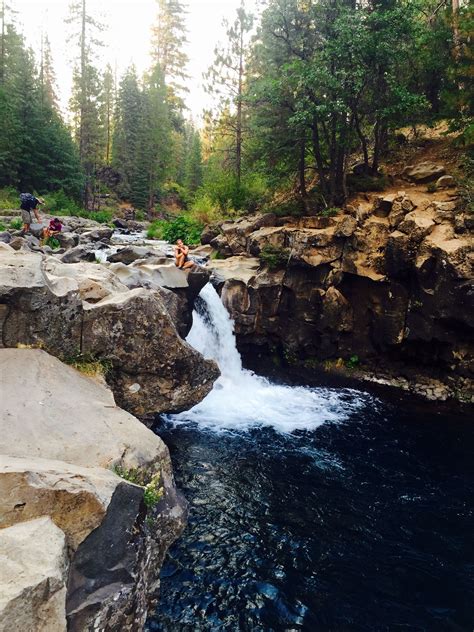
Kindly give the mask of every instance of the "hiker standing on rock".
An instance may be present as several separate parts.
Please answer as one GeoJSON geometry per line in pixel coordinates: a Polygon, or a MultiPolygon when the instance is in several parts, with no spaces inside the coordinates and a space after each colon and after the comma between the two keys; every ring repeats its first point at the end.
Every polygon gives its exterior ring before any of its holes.
{"type": "Polygon", "coordinates": [[[32,218],[32,212],[34,212],[37,222],[41,224],[41,218],[38,211],[38,205],[43,205],[45,201],[41,198],[37,198],[29,193],[20,193],[20,208],[22,212],[21,215],[23,223],[23,233],[27,233],[30,229],[30,225],[33,223],[32,218]]]}
{"type": "Polygon", "coordinates": [[[178,239],[174,248],[175,254],[175,262],[177,267],[183,269],[189,268],[193,266],[193,262],[189,260],[188,255],[189,251],[189,247],[183,243],[182,239],[178,239]]]}

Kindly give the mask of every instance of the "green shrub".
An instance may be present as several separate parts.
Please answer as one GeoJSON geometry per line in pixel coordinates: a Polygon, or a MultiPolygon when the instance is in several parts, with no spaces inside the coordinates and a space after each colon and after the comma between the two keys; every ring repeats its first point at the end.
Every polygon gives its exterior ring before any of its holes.
{"type": "Polygon", "coordinates": [[[52,248],[54,250],[55,250],[59,249],[61,244],[57,238],[53,236],[51,236],[46,240],[45,244],[52,248]]]}
{"type": "Polygon", "coordinates": [[[83,210],[74,200],[67,196],[63,190],[59,190],[51,193],[45,196],[45,207],[51,214],[59,216],[78,216],[83,210]]]}
{"type": "Polygon", "coordinates": [[[261,175],[255,173],[242,175],[240,185],[234,174],[218,169],[212,171],[206,179],[205,183],[201,189],[196,193],[196,199],[204,195],[208,197],[212,204],[216,205],[226,218],[230,212],[235,215],[236,211],[244,210],[247,212],[253,212],[262,206],[268,199],[268,189],[264,180],[261,175]]]}
{"type": "Polygon", "coordinates": [[[113,472],[125,480],[139,486],[143,487],[144,491],[144,495],[143,499],[145,504],[148,508],[154,507],[162,498],[165,490],[161,484],[161,474],[157,473],[150,475],[148,471],[145,469],[136,468],[126,469],[119,465],[113,467],[113,472]]]}
{"type": "Polygon", "coordinates": [[[23,227],[23,223],[21,219],[22,218],[17,217],[15,218],[13,218],[10,222],[10,228],[17,230],[19,230],[23,227]]]}
{"type": "Polygon", "coordinates": [[[432,193],[436,192],[437,188],[436,183],[432,182],[427,185],[427,191],[428,193],[432,193]]]}
{"type": "Polygon", "coordinates": [[[323,217],[332,217],[337,215],[340,213],[341,209],[336,207],[328,207],[330,208],[326,208],[319,212],[319,215],[323,217]]]}
{"type": "Polygon", "coordinates": [[[145,221],[146,218],[145,215],[144,211],[140,210],[137,210],[135,214],[136,221],[145,221]]]}
{"type": "Polygon", "coordinates": [[[0,209],[19,209],[19,195],[17,191],[12,187],[6,187],[0,190],[0,209]]]}
{"type": "Polygon", "coordinates": [[[166,221],[164,220],[154,220],[151,224],[147,230],[147,239],[163,239],[163,228],[166,221]]]}
{"type": "Polygon", "coordinates": [[[205,224],[197,221],[191,217],[185,215],[181,215],[170,221],[164,220],[158,220],[152,223],[147,232],[148,239],[162,239],[174,244],[178,239],[182,239],[186,244],[194,245],[200,243],[200,237],[205,224]]]}
{"type": "Polygon", "coordinates": [[[2,232],[6,230],[6,226],[1,222],[0,223],[0,232],[2,232]]]}
{"type": "Polygon", "coordinates": [[[101,210],[103,211],[83,212],[81,213],[81,217],[88,218],[99,223],[106,224],[111,221],[113,216],[113,212],[109,210],[101,210]]]}
{"type": "Polygon", "coordinates": [[[261,262],[265,265],[271,270],[287,266],[291,250],[287,249],[269,245],[265,245],[260,253],[259,257],[261,262]]]}
{"type": "Polygon", "coordinates": [[[355,369],[359,364],[360,361],[358,355],[352,355],[346,362],[346,364],[347,368],[351,369],[355,369]]]}

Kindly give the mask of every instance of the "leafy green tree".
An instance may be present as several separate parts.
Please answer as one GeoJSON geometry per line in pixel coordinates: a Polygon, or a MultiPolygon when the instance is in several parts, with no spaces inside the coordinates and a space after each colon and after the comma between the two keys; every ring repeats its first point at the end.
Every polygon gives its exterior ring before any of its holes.
{"type": "Polygon", "coordinates": [[[411,116],[418,116],[425,106],[425,99],[411,87],[410,56],[414,50],[414,13],[405,5],[391,0],[377,4],[353,4],[344,0],[322,0],[316,3],[293,0],[271,0],[264,13],[255,48],[249,99],[253,104],[254,155],[267,155],[267,163],[281,171],[297,177],[299,194],[306,209],[308,201],[308,179],[312,188],[316,183],[321,204],[332,207],[341,203],[347,195],[346,178],[351,154],[360,148],[367,173],[377,174],[381,156],[387,145],[389,131],[411,116]]]}

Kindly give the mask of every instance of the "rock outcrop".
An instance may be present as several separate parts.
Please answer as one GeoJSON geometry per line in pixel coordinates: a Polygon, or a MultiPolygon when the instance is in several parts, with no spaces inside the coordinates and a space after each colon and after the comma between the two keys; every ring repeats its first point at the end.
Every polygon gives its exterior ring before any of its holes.
{"type": "Polygon", "coordinates": [[[65,536],[49,517],[45,516],[33,520],[19,523],[8,528],[0,529],[0,564],[2,571],[2,579],[0,583],[0,632],[8,632],[17,629],[26,632],[59,632],[66,629],[66,585],[67,551],[65,536]]]}
{"type": "Polygon", "coordinates": [[[221,288],[223,300],[235,321],[240,348],[271,354],[278,352],[306,366],[328,365],[333,361],[359,363],[368,375],[405,376],[413,385],[424,377],[439,381],[444,387],[427,396],[445,399],[452,396],[466,401],[472,397],[474,312],[473,263],[473,242],[469,227],[469,216],[458,210],[456,199],[432,202],[428,199],[416,202],[403,192],[375,199],[371,210],[350,208],[335,217],[277,218],[273,215],[239,220],[206,229],[204,237],[224,255],[230,251],[230,258],[210,261],[215,273],[215,283],[221,288]]]}
{"type": "MultiPolygon", "coordinates": [[[[5,347],[15,347],[20,344],[43,348],[59,358],[89,357],[106,363],[108,367],[107,380],[114,390],[118,403],[138,416],[167,411],[178,411],[191,407],[209,392],[219,372],[215,363],[205,360],[179,336],[167,306],[166,290],[159,286],[164,276],[150,266],[148,273],[149,279],[159,277],[155,284],[148,284],[152,289],[141,287],[129,288],[113,270],[105,266],[89,263],[66,264],[55,258],[24,250],[15,251],[7,245],[0,243],[0,318],[1,344],[5,347]]],[[[180,275],[183,295],[177,299],[186,301],[186,313],[190,315],[190,305],[196,293],[195,281],[188,281],[184,272],[173,267],[172,273],[180,275]]],[[[182,331],[190,327],[188,322],[180,325],[182,331]]],[[[142,279],[134,279],[134,285],[144,284],[142,279]]],[[[182,303],[175,313],[185,313],[182,303]]]]}
{"type": "Polygon", "coordinates": [[[2,387],[0,407],[0,559],[2,571],[0,581],[0,631],[6,632],[16,628],[26,632],[59,632],[67,630],[81,632],[88,630],[121,630],[133,632],[142,629],[149,605],[156,600],[160,567],[167,548],[184,527],[186,508],[174,485],[168,451],[161,440],[137,419],[116,406],[111,391],[41,350],[19,349],[0,349],[0,380],[2,387]],[[159,490],[153,506],[145,505],[143,484],[153,480],[159,490]],[[123,479],[117,471],[138,481],[140,486],[123,479]]]}

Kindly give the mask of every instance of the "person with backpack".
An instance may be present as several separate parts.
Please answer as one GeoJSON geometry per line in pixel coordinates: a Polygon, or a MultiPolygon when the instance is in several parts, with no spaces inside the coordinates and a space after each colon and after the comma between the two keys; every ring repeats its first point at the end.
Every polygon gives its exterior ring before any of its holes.
{"type": "Polygon", "coordinates": [[[45,201],[41,198],[37,198],[33,195],[29,193],[20,193],[20,203],[21,215],[23,223],[23,233],[27,233],[30,229],[30,225],[33,223],[32,218],[32,211],[35,216],[38,223],[41,223],[41,218],[38,211],[38,205],[43,205],[45,201]]]}

